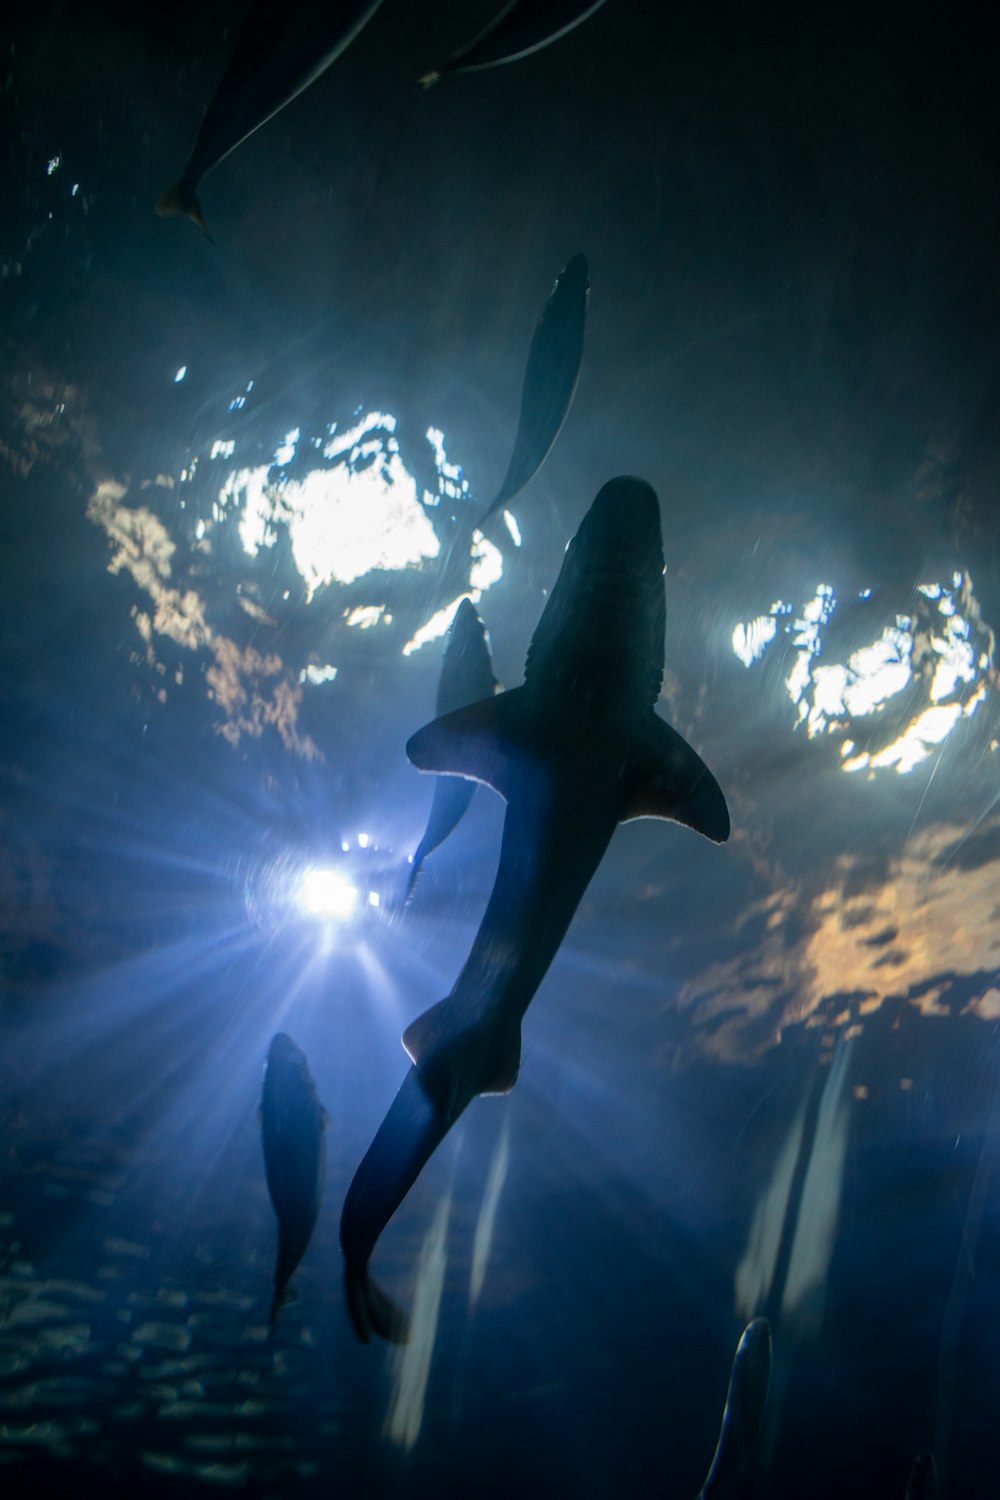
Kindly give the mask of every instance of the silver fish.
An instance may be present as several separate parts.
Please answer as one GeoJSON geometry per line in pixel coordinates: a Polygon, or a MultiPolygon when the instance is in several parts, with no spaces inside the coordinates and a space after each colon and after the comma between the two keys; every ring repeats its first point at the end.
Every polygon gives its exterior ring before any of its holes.
{"type": "Polygon", "coordinates": [[[445,73],[461,73],[493,67],[525,57],[556,41],[594,14],[603,4],[605,0],[508,0],[495,17],[469,42],[453,53],[440,68],[425,75],[419,82],[428,88],[445,73]]]}
{"type": "Polygon", "coordinates": [[[161,195],[155,209],[161,215],[185,214],[210,238],[197,195],[199,181],[243,141],[314,82],[351,43],[377,9],[382,0],[328,0],[321,6],[304,0],[255,0],[243,23],[226,71],[209,105],[183,176],[161,195]]]}
{"type": "MultiPolygon", "coordinates": [[[[459,605],[451,627],[437,694],[436,711],[439,716],[494,694],[499,686],[493,674],[490,652],[483,624],[470,600],[466,597],[459,605]]],[[[474,784],[460,777],[441,777],[436,780],[431,810],[426,829],[414,854],[407,894],[411,894],[424,859],[447,838],[467,811],[475,791],[474,784]]]]}
{"type": "Polygon", "coordinates": [[[284,1033],[278,1032],[271,1041],[265,1071],[260,1115],[267,1184],[279,1227],[279,1236],[270,1319],[273,1328],[286,1295],[288,1284],[309,1243],[320,1208],[325,1180],[327,1111],[321,1106],[304,1052],[284,1033]]]}
{"type": "Polygon", "coordinates": [[[517,433],[507,472],[498,492],[483,516],[484,521],[505,505],[528,484],[540,468],[553,447],[565,421],[578,384],[583,356],[589,286],[587,261],[583,254],[577,254],[562,269],[546,302],[531,341],[523,385],[517,433]]]}

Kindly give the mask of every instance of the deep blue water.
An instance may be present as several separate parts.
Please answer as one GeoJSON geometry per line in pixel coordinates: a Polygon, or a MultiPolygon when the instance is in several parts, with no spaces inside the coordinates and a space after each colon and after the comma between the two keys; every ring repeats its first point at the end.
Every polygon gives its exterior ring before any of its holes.
{"type": "Polygon", "coordinates": [[[41,7],[0,38],[0,476],[0,1461],[7,1494],[45,1482],[82,1494],[433,1495],[695,1496],[712,1460],[736,1340],[753,1313],[771,1318],[775,1364],[755,1478],[741,1494],[901,1497],[916,1452],[933,1448],[944,1494],[974,1500],[994,1492],[1000,1259],[998,1151],[1000,736],[994,632],[1000,619],[997,93],[991,54],[971,14],[899,7],[662,9],[620,0],[532,59],[420,90],[414,81],[490,16],[490,4],[386,4],[329,73],[208,175],[200,195],[215,243],[151,208],[187,156],[240,15],[216,0],[199,8],[41,7]],[[423,1360],[355,1342],[343,1304],[337,1222],[346,1189],[407,1068],[400,1032],[451,987],[477,928],[495,872],[504,808],[485,791],[427,866],[405,911],[396,902],[431,801],[403,746],[433,712],[444,638],[406,651],[420,627],[474,586],[500,681],[513,687],[567,543],[603,482],[639,474],[659,492],[667,568],[666,678],[658,709],[697,747],[727,793],[734,834],[718,849],[677,825],[646,820],[619,828],[525,1021],[522,1074],[509,1096],[477,1100],[428,1166],[376,1248],[373,1269],[426,1329],[423,1360]],[[454,547],[395,566],[377,548],[422,522],[445,544],[498,486],[511,448],[528,341],[558,270],[583,249],[592,285],[582,381],[554,451],[495,535],[500,577],[454,547]],[[303,1047],[330,1118],[325,1203],[273,1342],[265,1337],[275,1239],[257,1122],[262,1062],[279,1028],[303,1047]],[[295,882],[307,864],[337,864],[362,891],[357,914],[341,925],[299,911],[295,882]],[[416,488],[408,510],[363,487],[394,457],[416,488]],[[308,490],[318,472],[340,476],[358,509],[308,490]],[[267,473],[258,544],[251,543],[254,470],[267,473]],[[322,447],[358,424],[347,462],[322,447]],[[324,552],[316,528],[341,515],[324,552]]]}

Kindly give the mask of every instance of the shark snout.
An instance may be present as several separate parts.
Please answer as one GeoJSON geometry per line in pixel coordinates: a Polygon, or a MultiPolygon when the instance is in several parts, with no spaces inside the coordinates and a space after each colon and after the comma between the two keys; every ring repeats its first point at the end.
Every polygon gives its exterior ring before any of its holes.
{"type": "Polygon", "coordinates": [[[581,526],[575,540],[576,547],[585,556],[587,564],[600,568],[617,568],[658,559],[662,560],[662,536],[659,502],[656,492],[645,480],[632,476],[620,476],[609,481],[601,488],[581,526]]]}

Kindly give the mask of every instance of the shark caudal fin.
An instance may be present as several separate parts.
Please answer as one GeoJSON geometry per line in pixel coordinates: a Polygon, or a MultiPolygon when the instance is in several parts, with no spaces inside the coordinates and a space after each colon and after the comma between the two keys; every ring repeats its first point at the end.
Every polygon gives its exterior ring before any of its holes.
{"type": "Polygon", "coordinates": [[[161,194],[155,206],[156,215],[167,217],[180,214],[190,219],[202,232],[210,242],[214,243],[204,218],[200,204],[193,186],[182,179],[170,187],[161,194]]]}
{"type": "Polygon", "coordinates": [[[369,1275],[366,1266],[357,1267],[348,1262],[345,1266],[344,1284],[348,1314],[357,1337],[363,1343],[369,1343],[373,1334],[391,1343],[404,1344],[409,1340],[409,1326],[407,1317],[369,1275]]]}
{"type": "Polygon", "coordinates": [[[518,1020],[498,1022],[489,1016],[469,1022],[467,1006],[448,997],[428,1009],[404,1031],[402,1041],[429,1095],[448,1117],[455,1116],[478,1094],[505,1094],[515,1086],[520,1067],[521,1035],[518,1020]]]}
{"type": "Polygon", "coordinates": [[[518,688],[479,701],[433,720],[413,735],[405,746],[408,759],[421,771],[457,776],[488,785],[502,796],[507,797],[513,760],[523,747],[525,735],[523,688],[518,688]]]}
{"type": "Polygon", "coordinates": [[[625,805],[621,822],[644,817],[658,817],[682,823],[716,843],[724,843],[730,835],[730,818],[725,798],[713,774],[694,750],[668,723],[651,714],[644,728],[642,739],[631,756],[626,768],[625,805]]]}

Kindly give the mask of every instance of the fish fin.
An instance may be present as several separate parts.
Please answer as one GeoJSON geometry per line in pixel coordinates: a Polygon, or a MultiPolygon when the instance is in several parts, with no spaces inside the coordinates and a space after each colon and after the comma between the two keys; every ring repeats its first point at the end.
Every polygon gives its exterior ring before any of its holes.
{"type": "Polygon", "coordinates": [[[269,1316],[269,1329],[272,1335],[276,1328],[278,1318],[281,1308],[297,1300],[297,1293],[287,1285],[279,1289],[275,1289],[272,1299],[269,1316]]]}
{"type": "Polygon", "coordinates": [[[189,218],[202,232],[210,242],[214,243],[204,218],[200,204],[193,186],[182,179],[163,192],[157,201],[155,208],[157,215],[165,217],[181,214],[189,218]]]}
{"type": "Polygon", "coordinates": [[[492,1025],[485,1018],[469,1023],[463,1010],[449,997],[431,1007],[410,1024],[403,1034],[402,1042],[432,1099],[450,1115],[458,1098],[466,1102],[475,1095],[508,1093],[514,1086],[520,1069],[521,1035],[519,1023],[492,1025]]]}
{"type": "Polygon", "coordinates": [[[642,817],[660,817],[684,824],[714,842],[723,843],[729,838],[730,818],[725,798],[714,776],[692,747],[668,724],[652,714],[640,742],[626,766],[623,822],[642,817]]]}
{"type": "Polygon", "coordinates": [[[345,1291],[348,1314],[358,1339],[363,1343],[369,1343],[373,1333],[390,1343],[401,1344],[409,1341],[409,1326],[407,1317],[369,1275],[366,1266],[357,1267],[349,1262],[345,1264],[345,1291]]]}
{"type": "Polygon", "coordinates": [[[415,733],[407,743],[406,752],[411,762],[421,771],[457,776],[486,784],[506,798],[515,754],[523,747],[524,733],[523,689],[518,688],[484,699],[436,719],[415,733]]]}
{"type": "Polygon", "coordinates": [[[425,89],[432,87],[440,79],[441,75],[440,70],[432,70],[424,75],[422,75],[418,81],[421,86],[425,89]]]}

